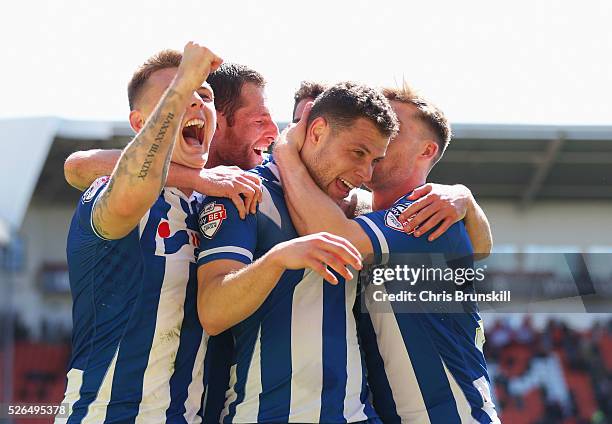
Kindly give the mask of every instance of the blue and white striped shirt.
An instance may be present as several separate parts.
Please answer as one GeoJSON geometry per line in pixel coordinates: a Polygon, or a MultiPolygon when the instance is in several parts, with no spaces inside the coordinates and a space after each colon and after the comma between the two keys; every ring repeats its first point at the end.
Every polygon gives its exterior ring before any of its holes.
{"type": "Polygon", "coordinates": [[[202,402],[204,387],[203,363],[206,352],[207,338],[198,319],[196,304],[197,285],[196,276],[196,259],[199,242],[196,209],[196,195],[189,198],[177,189],[165,188],[156,202],[131,233],[119,240],[106,240],[97,234],[91,223],[92,208],[107,180],[105,176],[95,182],[80,200],[73,218],[68,236],[67,251],[73,306],[73,353],[69,367],[67,387],[64,401],[71,405],[68,423],[161,423],[197,423],[202,421],[202,402]]]}
{"type": "MultiPolygon", "coordinates": [[[[365,284],[360,295],[364,297],[358,325],[361,344],[365,354],[369,381],[375,409],[384,423],[451,423],[472,424],[499,423],[490,392],[490,382],[482,349],[484,338],[483,326],[475,303],[461,305],[459,311],[434,313],[431,306],[425,306],[421,312],[407,312],[401,302],[375,301],[375,289],[398,295],[406,286],[404,282],[390,281],[381,285],[365,284]]],[[[422,266],[450,269],[473,267],[472,247],[463,223],[456,223],[434,242],[428,242],[426,235],[417,238],[405,233],[397,217],[411,203],[403,197],[389,209],[374,212],[355,218],[372,242],[376,264],[392,269],[409,263],[411,258],[420,254],[411,265],[418,269],[422,266]]]]}
{"type": "MultiPolygon", "coordinates": [[[[325,283],[321,277],[309,270],[287,270],[260,308],[245,320],[230,329],[235,345],[229,380],[229,387],[221,417],[221,422],[262,422],[339,423],[363,421],[376,416],[367,398],[367,386],[356,334],[356,323],[352,310],[356,295],[356,282],[341,283],[335,286],[325,283]]],[[[263,199],[256,214],[241,220],[231,200],[216,198],[207,198],[200,213],[200,228],[204,237],[198,265],[221,259],[233,259],[249,265],[279,243],[297,237],[286,207],[276,165],[271,162],[254,170],[263,180],[263,199]]]]}

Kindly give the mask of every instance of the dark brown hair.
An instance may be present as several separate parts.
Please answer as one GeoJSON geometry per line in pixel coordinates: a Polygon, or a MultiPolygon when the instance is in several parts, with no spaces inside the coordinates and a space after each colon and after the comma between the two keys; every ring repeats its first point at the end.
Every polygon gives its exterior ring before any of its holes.
{"type": "Polygon", "coordinates": [[[316,99],[320,94],[324,92],[327,87],[326,85],[321,83],[310,81],[302,81],[299,88],[294,95],[294,105],[292,114],[292,118],[294,116],[299,102],[305,99],[316,99]]]}
{"type": "Polygon", "coordinates": [[[210,74],[207,80],[211,86],[215,94],[215,107],[217,111],[224,114],[229,127],[234,124],[234,113],[242,106],[241,93],[241,89],[245,83],[252,83],[259,87],[265,87],[266,81],[260,73],[243,65],[225,62],[214,72],[210,74]]]}
{"type": "Polygon", "coordinates": [[[359,118],[365,118],[372,122],[381,134],[391,138],[397,133],[399,126],[397,118],[388,101],[381,92],[370,87],[352,82],[343,82],[331,86],[318,96],[315,100],[308,119],[308,125],[318,117],[323,117],[329,122],[333,129],[346,128],[359,118]]]}

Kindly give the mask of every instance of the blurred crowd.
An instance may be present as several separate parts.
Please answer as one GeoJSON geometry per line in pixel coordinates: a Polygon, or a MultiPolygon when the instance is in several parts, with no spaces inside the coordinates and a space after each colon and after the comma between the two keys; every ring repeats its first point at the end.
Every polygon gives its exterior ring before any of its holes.
{"type": "MultiPolygon", "coordinates": [[[[503,423],[524,424],[612,424],[612,319],[606,322],[598,322],[586,330],[575,330],[560,320],[550,319],[543,330],[535,329],[530,316],[526,316],[520,326],[513,326],[505,319],[488,322],[485,350],[494,389],[495,401],[503,423]]],[[[70,355],[70,329],[44,324],[35,335],[20,320],[15,320],[13,330],[12,357],[13,367],[12,372],[12,401],[39,403],[57,403],[62,399],[65,383],[65,369],[70,355]]],[[[5,342],[0,353],[0,375],[5,377],[6,354],[9,347],[5,342]]],[[[0,387],[1,400],[7,399],[0,387]]]]}
{"type": "Polygon", "coordinates": [[[606,322],[598,322],[586,330],[574,330],[562,321],[551,319],[542,331],[535,329],[529,316],[525,316],[520,327],[512,327],[507,320],[500,320],[487,324],[487,341],[484,352],[489,364],[495,389],[496,403],[501,413],[502,422],[515,423],[553,424],[612,423],[612,319],[606,322]]]}

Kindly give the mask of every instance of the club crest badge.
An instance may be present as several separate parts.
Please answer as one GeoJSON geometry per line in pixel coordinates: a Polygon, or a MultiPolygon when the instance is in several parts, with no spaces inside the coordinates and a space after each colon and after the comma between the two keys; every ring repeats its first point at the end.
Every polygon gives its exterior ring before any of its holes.
{"type": "Polygon", "coordinates": [[[92,184],[83,195],[82,200],[83,204],[84,203],[91,201],[95,196],[104,184],[109,180],[109,176],[104,176],[95,180],[92,184]]]}
{"type": "MultiPolygon", "coordinates": [[[[402,225],[398,218],[400,215],[408,206],[407,204],[401,204],[401,203],[393,206],[386,211],[384,220],[386,226],[396,231],[405,232],[402,225]]],[[[410,217],[411,220],[414,217],[410,217]]]]}
{"type": "Polygon", "coordinates": [[[215,201],[204,206],[199,216],[199,225],[201,233],[208,239],[212,239],[220,228],[223,222],[227,217],[225,206],[217,203],[215,201]]]}

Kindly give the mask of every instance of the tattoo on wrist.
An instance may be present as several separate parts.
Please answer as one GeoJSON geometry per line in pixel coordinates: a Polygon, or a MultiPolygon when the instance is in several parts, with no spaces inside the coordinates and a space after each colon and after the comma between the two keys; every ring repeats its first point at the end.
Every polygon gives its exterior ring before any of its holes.
{"type": "Polygon", "coordinates": [[[106,216],[108,207],[108,198],[114,187],[115,180],[111,178],[107,185],[107,186],[103,193],[99,194],[101,195],[92,211],[93,217],[93,222],[95,229],[98,233],[100,235],[105,238],[109,238],[110,234],[104,230],[104,224],[105,226],[104,217],[106,216]]]}
{"type": "Polygon", "coordinates": [[[175,115],[170,111],[167,116],[162,123],[161,127],[159,131],[154,140],[154,143],[150,147],[143,164],[137,177],[144,180],[148,174],[150,168],[153,162],[153,160],[159,149],[160,145],[164,140],[166,133],[171,121],[174,119],[175,115]]]}

